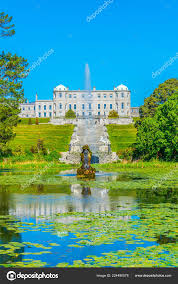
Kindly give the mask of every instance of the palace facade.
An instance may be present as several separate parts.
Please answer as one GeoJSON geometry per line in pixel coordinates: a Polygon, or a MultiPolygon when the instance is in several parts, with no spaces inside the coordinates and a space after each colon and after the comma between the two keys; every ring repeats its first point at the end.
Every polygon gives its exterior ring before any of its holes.
{"type": "Polygon", "coordinates": [[[98,90],[94,87],[89,94],[86,90],[70,90],[66,87],[62,85],[55,87],[53,91],[53,100],[38,100],[38,96],[36,94],[36,101],[30,103],[28,102],[21,104],[21,110],[20,117],[24,118],[27,117],[31,118],[38,117],[47,117],[51,118],[64,117],[66,112],[71,109],[75,112],[77,117],[91,116],[102,117],[107,117],[112,109],[113,110],[117,111],[120,117],[139,117],[139,107],[131,107],[131,93],[126,86],[122,84],[112,90],[98,90]]]}

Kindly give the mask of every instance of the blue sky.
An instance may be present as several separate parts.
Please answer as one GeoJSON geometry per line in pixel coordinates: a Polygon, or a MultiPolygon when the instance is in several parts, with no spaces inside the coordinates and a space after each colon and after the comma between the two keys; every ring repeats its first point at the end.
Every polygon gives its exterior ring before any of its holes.
{"type": "Polygon", "coordinates": [[[148,97],[159,84],[170,78],[177,78],[178,70],[178,58],[162,72],[156,78],[152,78],[152,73],[160,69],[171,57],[175,57],[178,50],[178,0],[114,0],[93,19],[88,23],[86,19],[108,0],[92,0],[88,1],[80,0],[34,0],[26,1],[18,0],[6,0],[1,3],[1,10],[12,16],[16,31],[16,35],[11,38],[0,39],[0,46],[1,50],[9,51],[25,57],[28,61],[30,66],[51,49],[55,51],[37,67],[33,69],[28,77],[24,82],[25,97],[32,101],[34,101],[36,91],[41,99],[45,99],[52,98],[52,92],[54,87],[60,84],[63,84],[71,89],[84,89],[84,74],[85,64],[88,63],[90,67],[92,86],[96,86],[96,89],[112,89],[122,83],[127,85],[132,93],[132,106],[142,105],[144,97],[148,97]]]}

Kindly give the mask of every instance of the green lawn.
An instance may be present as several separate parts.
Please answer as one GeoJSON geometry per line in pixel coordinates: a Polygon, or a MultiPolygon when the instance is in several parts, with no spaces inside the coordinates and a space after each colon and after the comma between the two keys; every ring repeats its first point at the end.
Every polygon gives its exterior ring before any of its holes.
{"type": "Polygon", "coordinates": [[[136,138],[136,129],[132,124],[126,125],[119,125],[113,124],[115,125],[107,125],[107,129],[108,131],[109,137],[111,144],[112,151],[116,152],[120,150],[123,150],[129,147],[135,142],[136,138]]]}
{"type": "Polygon", "coordinates": [[[19,124],[15,129],[16,136],[14,140],[11,142],[11,146],[14,148],[18,145],[22,145],[24,149],[25,149],[29,150],[31,147],[36,145],[39,138],[45,139],[44,140],[44,145],[45,145],[47,149],[62,152],[68,151],[68,145],[70,142],[71,136],[73,132],[74,126],[72,125],[54,125],[48,124],[42,125],[44,124],[38,125],[25,125],[19,124]]]}

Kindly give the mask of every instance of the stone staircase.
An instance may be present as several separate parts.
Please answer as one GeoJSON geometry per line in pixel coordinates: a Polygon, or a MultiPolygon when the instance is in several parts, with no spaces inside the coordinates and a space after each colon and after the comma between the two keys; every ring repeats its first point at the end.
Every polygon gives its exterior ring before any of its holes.
{"type": "Polygon", "coordinates": [[[95,163],[106,163],[113,162],[118,160],[118,157],[116,153],[111,151],[111,147],[107,130],[105,126],[97,123],[98,122],[93,119],[86,119],[88,120],[83,120],[83,122],[77,125],[74,130],[71,140],[68,152],[65,152],[61,153],[62,157],[60,159],[61,162],[72,164],[76,164],[80,163],[80,154],[82,150],[82,146],[86,145],[87,144],[90,148],[92,152],[93,156],[92,157],[92,162],[95,163]]]}

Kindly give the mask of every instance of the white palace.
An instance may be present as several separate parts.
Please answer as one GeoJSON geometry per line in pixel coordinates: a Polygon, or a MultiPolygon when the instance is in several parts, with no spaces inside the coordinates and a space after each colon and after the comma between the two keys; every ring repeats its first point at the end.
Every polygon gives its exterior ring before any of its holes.
{"type": "Polygon", "coordinates": [[[120,117],[139,117],[139,107],[131,107],[131,93],[126,86],[122,84],[112,90],[98,90],[94,87],[91,91],[89,95],[86,90],[70,90],[66,87],[62,85],[55,87],[53,91],[53,100],[38,100],[37,94],[35,102],[28,102],[21,104],[21,110],[20,117],[24,118],[27,117],[31,118],[40,117],[48,117],[53,118],[64,117],[66,112],[71,109],[75,112],[77,117],[90,116],[103,117],[107,117],[111,110],[116,110],[120,117]]]}

